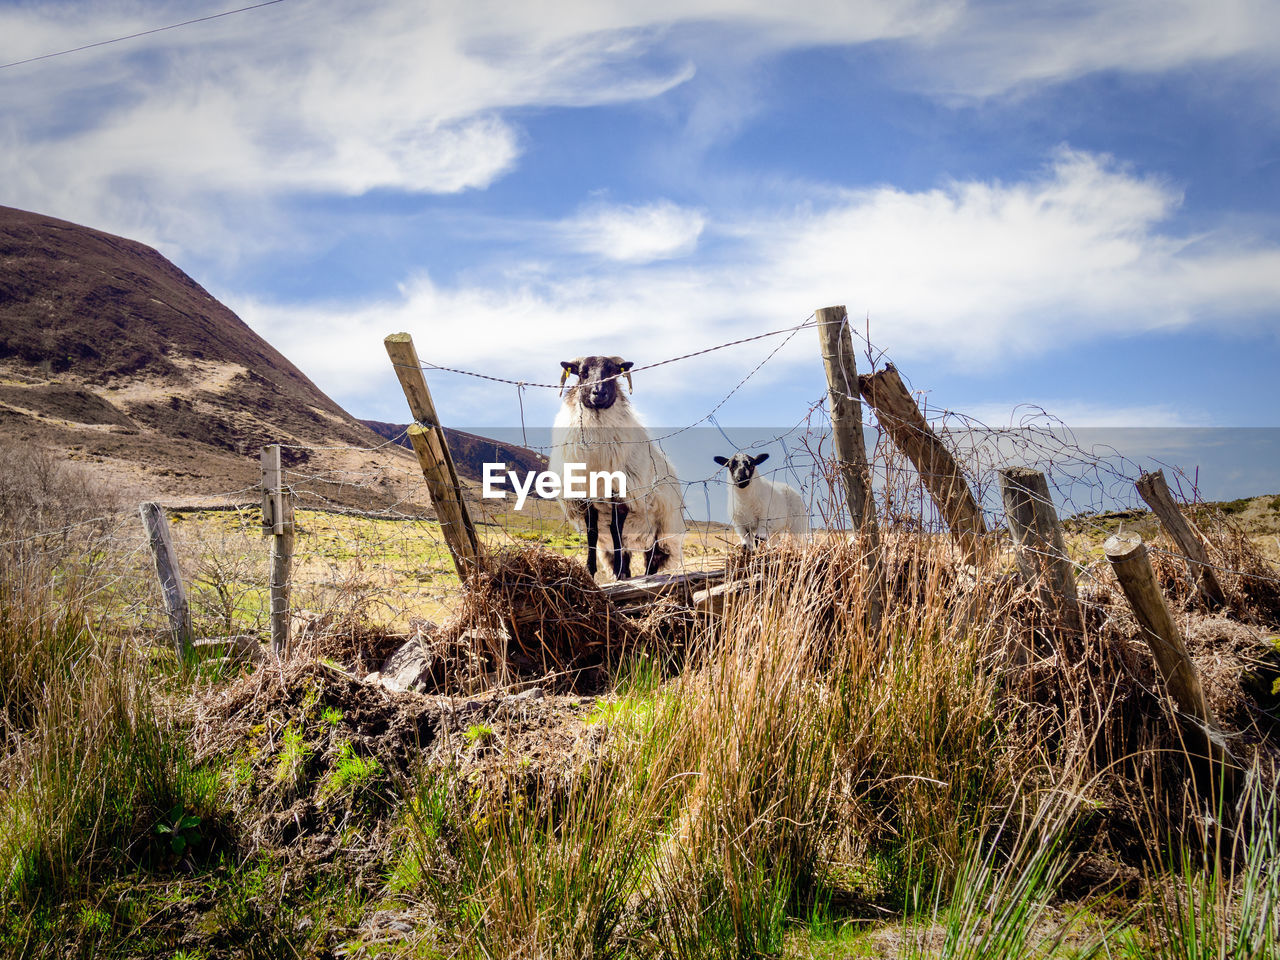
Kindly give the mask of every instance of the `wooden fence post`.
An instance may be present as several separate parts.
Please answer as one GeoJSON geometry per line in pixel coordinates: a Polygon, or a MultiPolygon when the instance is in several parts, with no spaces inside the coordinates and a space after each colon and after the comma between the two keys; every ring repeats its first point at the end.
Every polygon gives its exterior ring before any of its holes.
{"type": "Polygon", "coordinates": [[[886,602],[878,527],[865,443],[855,355],[845,305],[819,308],[815,313],[821,351],[827,379],[835,454],[843,483],[853,531],[864,538],[868,554],[868,574],[871,580],[870,602],[873,622],[880,620],[886,602]]]}
{"type": "Polygon", "coordinates": [[[1049,610],[1056,612],[1060,622],[1070,630],[1081,631],[1083,626],[1073,566],[1069,559],[1061,526],[1052,502],[1045,475],[1030,468],[1012,467],[998,471],[1002,500],[1015,546],[1015,554],[1020,573],[1025,583],[1038,589],[1042,601],[1049,610]]]}
{"type": "Polygon", "coordinates": [[[1204,693],[1197,668],[1187,653],[1181,634],[1159,589],[1146,547],[1140,536],[1133,532],[1112,535],[1104,544],[1104,550],[1149,645],[1168,690],[1181,714],[1189,719],[1183,726],[1186,737],[1185,742],[1194,761],[1196,781],[1207,796],[1216,794],[1220,775],[1226,799],[1234,798],[1240,766],[1223,741],[1204,693]]]}
{"type": "Polygon", "coordinates": [[[184,662],[191,652],[193,638],[189,604],[172,541],[167,517],[162,507],[153,501],[140,504],[140,514],[147,532],[158,578],[160,582],[171,634],[177,656],[184,662]]]}
{"type": "Polygon", "coordinates": [[[983,542],[987,530],[982,513],[955,458],[928,424],[916,403],[906,388],[893,365],[887,365],[883,370],[859,377],[859,387],[863,396],[875,410],[880,424],[889,434],[896,446],[908,456],[968,562],[977,565],[987,551],[983,542]]]}
{"type": "Polygon", "coordinates": [[[479,561],[480,553],[479,539],[466,506],[455,466],[411,337],[408,333],[396,333],[385,337],[384,344],[406,397],[414,422],[408,429],[408,435],[419,461],[434,508],[460,580],[465,583],[479,561]]]}
{"type": "Polygon", "coordinates": [[[1149,505],[1167,533],[1190,563],[1192,572],[1197,574],[1198,593],[1209,608],[1224,606],[1226,602],[1225,594],[1210,563],[1204,541],[1198,531],[1184,515],[1173,498],[1161,469],[1151,473],[1143,473],[1135,483],[1137,490],[1145,502],[1149,505]]]}
{"type": "Polygon", "coordinates": [[[271,536],[270,593],[270,615],[272,652],[278,657],[285,656],[290,648],[290,578],[295,532],[292,498],[284,488],[279,444],[263,447],[261,455],[263,499],[263,533],[271,536]]]}

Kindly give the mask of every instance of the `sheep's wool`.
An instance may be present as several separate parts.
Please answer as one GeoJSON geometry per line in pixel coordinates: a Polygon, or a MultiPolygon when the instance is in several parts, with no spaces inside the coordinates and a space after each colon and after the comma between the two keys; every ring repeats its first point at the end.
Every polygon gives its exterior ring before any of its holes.
{"type": "MultiPolygon", "coordinates": [[[[591,409],[578,402],[578,389],[570,390],[553,426],[553,445],[548,469],[563,476],[565,463],[583,463],[588,474],[599,472],[621,472],[627,477],[627,506],[631,509],[623,528],[623,543],[627,550],[640,554],[659,542],[668,556],[663,569],[680,567],[685,529],[682,494],[671,463],[638,420],[628,399],[620,391],[613,405],[603,410],[591,409]]],[[[585,529],[583,510],[588,500],[568,500],[558,499],[564,512],[580,531],[585,529]]],[[[607,532],[609,520],[602,517],[599,543],[608,564],[612,564],[612,545],[607,532]]]]}
{"type": "Polygon", "coordinates": [[[729,483],[728,508],[731,522],[743,545],[751,549],[757,541],[764,541],[777,534],[785,532],[800,540],[805,539],[809,532],[808,513],[801,495],[791,486],[756,475],[744,489],[729,483]]]}

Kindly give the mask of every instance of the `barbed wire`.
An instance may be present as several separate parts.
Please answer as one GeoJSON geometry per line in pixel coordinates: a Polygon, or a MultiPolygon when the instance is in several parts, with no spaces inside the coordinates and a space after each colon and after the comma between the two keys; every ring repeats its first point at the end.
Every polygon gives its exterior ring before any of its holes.
{"type": "MultiPolygon", "coordinates": [[[[455,598],[459,587],[439,520],[430,518],[428,486],[411,457],[388,458],[389,448],[401,449],[408,430],[373,446],[282,444],[281,448],[309,455],[283,468],[285,488],[298,505],[294,573],[299,606],[311,601],[321,610],[346,590],[349,602],[384,603],[398,619],[428,614],[455,598]],[[356,452],[370,459],[357,465],[325,462],[324,455],[356,452]]],[[[1067,424],[1037,406],[1016,407],[1009,426],[992,427],[959,411],[930,409],[925,396],[919,405],[925,425],[956,458],[988,527],[978,536],[1005,548],[1009,542],[995,477],[998,469],[1016,464],[1043,471],[1050,490],[1049,505],[1082,533],[1100,537],[1116,530],[1106,513],[1144,509],[1133,484],[1143,466],[1109,444],[1085,445],[1067,424]]],[[[217,530],[233,537],[263,537],[257,512],[259,484],[202,497],[226,501],[227,516],[220,524],[204,520],[211,504],[173,503],[172,513],[197,515],[198,523],[182,525],[177,538],[196,564],[193,579],[202,583],[201,603],[211,604],[220,589],[261,607],[267,551],[236,540],[227,551],[238,556],[237,574],[210,572],[217,530]]],[[[760,476],[786,475],[830,536],[845,533],[847,509],[833,470],[829,397],[825,391],[789,426],[751,437],[737,449],[757,450],[776,444],[783,453],[760,476]]],[[[866,413],[864,429],[871,434],[869,468],[877,515],[884,527],[944,533],[947,527],[927,490],[927,482],[946,476],[921,473],[892,442],[894,430],[918,429],[873,408],[866,413]]],[[[486,548],[537,544],[576,554],[585,543],[556,502],[530,496],[529,512],[520,513],[482,499],[475,501],[475,524],[485,531],[486,548]]],[[[715,519],[710,487],[728,488],[720,467],[700,478],[676,481],[680,485],[687,560],[691,565],[720,563],[736,543],[731,529],[715,519]],[[705,519],[694,515],[691,489],[701,485],[705,519]]],[[[729,445],[736,446],[716,415],[802,330],[815,325],[812,317],[801,324],[719,344],[638,368],[643,371],[770,337],[783,337],[703,415],[685,426],[623,443],[660,443],[707,424],[729,445]]],[[[114,523],[120,564],[145,568],[146,544],[133,506],[0,542],[3,550],[114,523]],[[126,522],[139,528],[127,536],[120,532],[126,522]]],[[[1205,565],[1221,573],[1280,586],[1280,577],[1261,569],[1243,570],[1217,560],[1205,565]]],[[[522,412],[524,386],[559,388],[424,363],[425,367],[516,386],[522,412]]],[[[1195,498],[1199,486],[1174,466],[1147,456],[1143,461],[1164,467],[1180,492],[1185,478],[1195,498]]],[[[1095,577],[1100,564],[1068,557],[1080,578],[1095,577]]],[[[1170,562],[1189,564],[1181,554],[1151,542],[1150,553],[1170,562]]],[[[873,370],[889,356],[860,335],[873,370]]],[[[96,587],[100,594],[132,585],[123,574],[96,587]]],[[[861,393],[858,385],[846,384],[852,398],[861,393]]]]}
{"type": "MultiPolygon", "coordinates": [[[[813,321],[814,315],[810,314],[809,318],[796,325],[713,345],[709,347],[652,363],[632,368],[631,373],[642,372],[736,346],[787,333],[793,335],[800,330],[816,325],[813,321]]],[[[543,383],[534,381],[511,379],[464,369],[446,366],[424,361],[420,360],[420,369],[440,371],[510,385],[519,388],[533,387],[559,390],[563,389],[563,383],[543,383]]],[[[605,379],[616,380],[625,375],[619,374],[605,379]]],[[[405,366],[400,363],[393,366],[405,366]]]]}

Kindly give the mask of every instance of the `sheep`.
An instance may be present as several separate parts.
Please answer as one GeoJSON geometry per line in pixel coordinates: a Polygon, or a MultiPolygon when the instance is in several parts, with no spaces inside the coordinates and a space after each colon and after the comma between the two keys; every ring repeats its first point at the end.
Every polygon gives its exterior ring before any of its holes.
{"type": "Polygon", "coordinates": [[[568,390],[554,424],[549,471],[565,477],[564,464],[584,464],[587,474],[620,472],[626,479],[626,497],[566,498],[563,482],[557,498],[565,514],[587,538],[587,568],[594,575],[597,569],[598,509],[610,505],[609,543],[601,545],[616,580],[629,578],[631,550],[644,551],[645,575],[680,566],[685,528],[682,493],[671,463],[637,418],[627,395],[618,388],[618,377],[625,377],[630,388],[632,363],[619,357],[588,356],[562,362],[561,388],[572,373],[580,379],[568,390]]]}
{"type": "Polygon", "coordinates": [[[713,461],[727,468],[731,481],[728,493],[728,507],[730,520],[745,549],[751,551],[756,545],[779,533],[788,533],[798,540],[806,539],[809,532],[809,514],[800,493],[786,484],[755,475],[756,467],[768,458],[768,452],[755,456],[740,452],[729,458],[714,456],[713,461]]]}

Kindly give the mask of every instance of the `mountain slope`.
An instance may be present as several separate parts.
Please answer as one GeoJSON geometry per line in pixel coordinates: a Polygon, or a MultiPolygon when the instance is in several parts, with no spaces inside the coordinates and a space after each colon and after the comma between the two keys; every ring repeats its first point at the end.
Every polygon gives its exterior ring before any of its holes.
{"type": "MultiPolygon", "coordinates": [[[[324,394],[304,373],[187,275],[152,248],[136,242],[38,214],[0,206],[0,440],[41,443],[85,462],[141,495],[180,498],[234,493],[257,482],[259,448],[270,443],[284,444],[283,460],[314,478],[314,493],[347,505],[425,499],[412,455],[386,442],[324,394]]],[[[466,455],[461,458],[463,475],[480,476],[466,455]]]]}
{"type": "MultiPolygon", "coordinates": [[[[508,469],[520,472],[533,472],[546,470],[547,458],[533,450],[446,427],[444,432],[457,469],[460,476],[479,482],[483,480],[483,469],[486,462],[506,463],[508,469]]],[[[413,447],[406,434],[407,425],[370,420],[359,421],[382,437],[408,449],[413,447]]]]}

